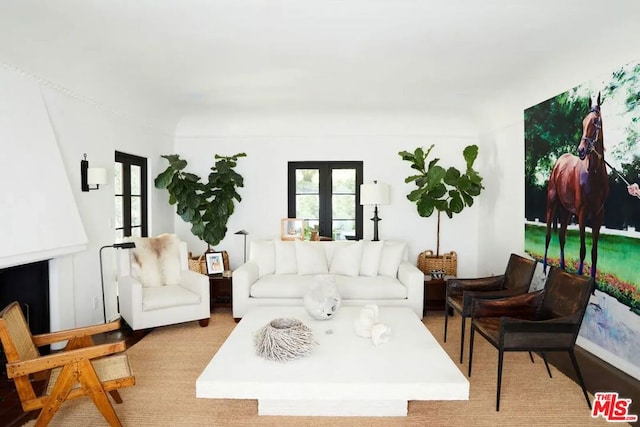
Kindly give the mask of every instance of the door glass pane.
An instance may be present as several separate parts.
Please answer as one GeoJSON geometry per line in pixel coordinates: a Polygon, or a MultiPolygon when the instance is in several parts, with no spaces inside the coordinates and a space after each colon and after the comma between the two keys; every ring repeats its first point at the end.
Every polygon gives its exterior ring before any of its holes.
{"type": "Polygon", "coordinates": [[[355,220],[332,220],[332,232],[334,240],[344,240],[351,237],[355,237],[356,232],[355,227],[355,220]]]}
{"type": "Polygon", "coordinates": [[[114,174],[114,182],[115,194],[122,194],[123,190],[122,189],[122,163],[117,162],[115,163],[114,174]]]}
{"type": "Polygon", "coordinates": [[[131,230],[131,235],[135,237],[142,237],[141,232],[141,227],[133,227],[131,230]]]}
{"type": "Polygon", "coordinates": [[[123,197],[121,196],[116,196],[115,199],[115,228],[119,228],[123,227],[123,197]]]}
{"type": "Polygon", "coordinates": [[[332,195],[332,218],[337,220],[348,219],[355,219],[356,214],[355,195],[332,195]]]}
{"type": "Polygon", "coordinates": [[[319,169],[296,169],[296,194],[317,194],[319,191],[319,169]]]}
{"type": "Polygon", "coordinates": [[[131,195],[141,195],[141,170],[140,166],[131,165],[131,195]]]}
{"type": "Polygon", "coordinates": [[[140,226],[142,217],[141,201],[141,197],[131,197],[131,226],[140,226]]]}
{"type": "Polygon", "coordinates": [[[118,243],[122,242],[124,238],[124,234],[122,229],[118,229],[116,230],[115,231],[115,238],[114,242],[118,243]]]}
{"type": "Polygon", "coordinates": [[[309,220],[312,219],[319,219],[319,195],[296,195],[296,217],[309,220]]]}
{"type": "Polygon", "coordinates": [[[335,194],[341,193],[342,194],[356,194],[356,169],[332,169],[332,193],[335,194]]]}

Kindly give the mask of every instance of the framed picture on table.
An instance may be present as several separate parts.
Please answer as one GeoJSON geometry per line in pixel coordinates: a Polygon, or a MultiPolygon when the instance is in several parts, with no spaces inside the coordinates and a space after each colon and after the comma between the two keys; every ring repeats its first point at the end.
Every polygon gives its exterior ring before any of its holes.
{"type": "Polygon", "coordinates": [[[304,220],[297,218],[285,218],[281,220],[281,240],[289,240],[304,239],[304,220]]]}
{"type": "Polygon", "coordinates": [[[205,261],[208,275],[221,274],[225,271],[223,255],[221,252],[209,252],[205,254],[205,261]]]}

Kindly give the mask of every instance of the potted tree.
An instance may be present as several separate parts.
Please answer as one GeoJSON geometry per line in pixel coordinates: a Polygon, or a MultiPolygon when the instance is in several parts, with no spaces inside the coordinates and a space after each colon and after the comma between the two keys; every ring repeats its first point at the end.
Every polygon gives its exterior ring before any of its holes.
{"type": "Polygon", "coordinates": [[[464,173],[454,167],[445,168],[439,165],[440,158],[435,158],[426,163],[428,158],[434,146],[433,143],[426,151],[421,147],[416,148],[413,152],[404,151],[398,152],[402,159],[409,162],[412,168],[418,172],[404,179],[406,183],[414,182],[417,188],[410,192],[407,196],[408,200],[416,203],[418,214],[422,217],[429,217],[437,211],[437,227],[436,258],[440,258],[440,217],[442,212],[446,213],[448,217],[452,218],[454,214],[459,213],[465,208],[473,205],[473,198],[479,195],[484,187],[482,185],[482,177],[472,168],[478,154],[478,145],[470,145],[464,148],[463,155],[466,165],[464,173]]]}
{"type": "Polygon", "coordinates": [[[246,153],[239,153],[232,156],[223,156],[215,155],[215,162],[206,182],[201,182],[201,178],[192,173],[184,172],[188,162],[177,155],[162,155],[169,163],[168,168],[156,177],[154,183],[156,188],[165,189],[169,192],[169,203],[176,206],[177,214],[186,222],[191,223],[191,232],[200,239],[207,243],[209,251],[226,236],[228,219],[234,212],[235,201],[240,202],[242,198],[237,191],[237,187],[243,187],[243,177],[234,170],[240,157],[246,157],[246,153]]]}

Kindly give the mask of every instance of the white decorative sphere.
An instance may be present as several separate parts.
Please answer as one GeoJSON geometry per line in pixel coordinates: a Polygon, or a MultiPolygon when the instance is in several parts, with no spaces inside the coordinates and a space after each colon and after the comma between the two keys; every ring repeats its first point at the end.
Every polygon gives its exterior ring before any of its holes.
{"type": "Polygon", "coordinates": [[[320,320],[325,320],[331,318],[339,309],[342,301],[334,282],[332,276],[317,276],[314,281],[314,284],[308,292],[304,295],[303,302],[305,308],[309,315],[315,319],[320,320]]]}

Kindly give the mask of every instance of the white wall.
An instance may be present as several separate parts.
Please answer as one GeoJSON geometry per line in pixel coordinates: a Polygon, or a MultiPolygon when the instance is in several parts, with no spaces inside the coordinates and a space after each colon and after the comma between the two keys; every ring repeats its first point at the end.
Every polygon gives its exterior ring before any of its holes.
{"type": "MultiPolygon", "coordinates": [[[[229,155],[244,151],[248,157],[240,159],[237,170],[245,178],[245,187],[239,191],[243,198],[229,222],[227,236],[216,249],[229,251],[232,269],[242,263],[242,237],[233,234],[236,230],[245,229],[250,233],[246,240],[280,237],[280,219],[287,217],[287,161],[363,160],[364,164],[364,182],[370,182],[375,179],[391,185],[391,205],[380,206],[380,239],[403,240],[409,242],[409,257],[414,263],[419,252],[428,249],[436,249],[436,216],[420,218],[414,204],[405,198],[414,184],[405,184],[403,179],[413,173],[408,163],[401,160],[397,152],[436,144],[432,154],[441,158],[442,165],[464,167],[462,151],[466,145],[479,143],[475,130],[466,120],[458,118],[427,116],[412,112],[403,113],[366,113],[316,114],[307,112],[303,114],[277,114],[269,113],[236,115],[216,113],[185,117],[177,126],[175,151],[189,162],[188,170],[205,178],[214,162],[214,154],[229,155]]],[[[481,209],[475,206],[450,219],[443,215],[441,230],[441,252],[455,250],[459,255],[459,275],[473,275],[477,269],[478,216],[481,209]]],[[[192,248],[199,247],[198,252],[203,252],[207,246],[191,235],[189,226],[176,216],[176,231],[192,248]]],[[[373,230],[372,209],[364,207],[364,238],[371,239],[373,230]]],[[[481,148],[479,158],[486,155],[481,148]]]]}
{"type": "MultiPolygon", "coordinates": [[[[91,166],[108,168],[109,180],[113,180],[114,151],[118,150],[147,157],[149,158],[149,175],[156,176],[160,162],[159,155],[173,150],[173,137],[131,122],[117,113],[106,110],[99,105],[85,101],[71,93],[63,93],[31,78],[33,85],[42,86],[44,100],[66,172],[88,239],[87,250],[53,260],[52,285],[56,287],[52,294],[52,326],[53,330],[102,322],[102,302],[98,251],[101,246],[114,243],[114,187],[111,183],[96,191],[82,192],[80,188],[80,161],[86,152],[91,166]],[[94,308],[93,302],[97,297],[99,304],[94,308]]],[[[153,234],[173,230],[173,215],[166,200],[165,194],[155,190],[151,184],[150,216],[153,234]]],[[[105,278],[108,287],[113,273],[111,267],[111,255],[105,250],[105,278]]],[[[3,143],[3,156],[13,156],[12,145],[3,143]]],[[[25,232],[37,229],[37,224],[26,224],[25,232]]],[[[2,185],[22,185],[15,182],[6,182],[2,185]]],[[[24,167],[29,168],[29,164],[25,162],[24,167]]]]}

